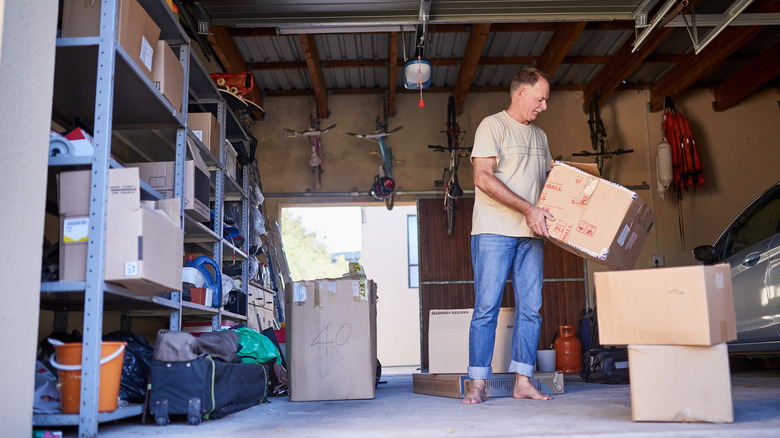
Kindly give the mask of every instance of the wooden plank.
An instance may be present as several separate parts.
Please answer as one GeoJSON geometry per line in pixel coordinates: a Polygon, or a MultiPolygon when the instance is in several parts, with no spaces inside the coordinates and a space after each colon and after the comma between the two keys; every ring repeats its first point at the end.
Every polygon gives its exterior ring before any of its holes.
{"type": "Polygon", "coordinates": [[[780,76],[780,40],[766,50],[744,67],[732,75],[714,89],[714,93],[715,101],[713,106],[716,111],[722,111],[727,109],[734,105],[760,87],[764,84],[776,77],[780,76]]]}
{"type": "Polygon", "coordinates": [[[461,114],[468,91],[471,85],[476,68],[491,27],[491,23],[478,23],[473,25],[469,37],[461,63],[453,94],[456,100],[456,114],[461,114]]]}
{"type": "Polygon", "coordinates": [[[567,22],[558,24],[552,37],[549,41],[542,56],[538,61],[537,68],[549,77],[553,75],[570,49],[587,25],[587,22],[567,22]]]}
{"type": "Polygon", "coordinates": [[[322,69],[314,35],[308,34],[300,34],[299,37],[301,42],[313,87],[315,95],[317,99],[319,115],[323,118],[328,118],[328,107],[327,92],[322,69]]]}

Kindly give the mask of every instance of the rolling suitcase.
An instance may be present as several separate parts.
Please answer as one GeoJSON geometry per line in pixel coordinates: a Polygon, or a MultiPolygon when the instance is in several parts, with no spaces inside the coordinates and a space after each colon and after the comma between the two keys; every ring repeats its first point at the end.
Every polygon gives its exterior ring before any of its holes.
{"type": "Polygon", "coordinates": [[[150,411],[154,414],[156,424],[165,425],[169,423],[171,415],[186,415],[189,424],[196,425],[204,419],[216,419],[267,401],[267,393],[268,371],[265,365],[221,362],[214,360],[209,356],[183,362],[175,362],[153,361],[151,367],[150,411]]]}

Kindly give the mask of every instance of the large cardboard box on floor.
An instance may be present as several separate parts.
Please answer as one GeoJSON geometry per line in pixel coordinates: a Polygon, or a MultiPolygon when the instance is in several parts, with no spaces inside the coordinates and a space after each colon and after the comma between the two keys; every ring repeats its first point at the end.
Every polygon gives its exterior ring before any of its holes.
{"type": "MultiPolygon", "coordinates": [[[[452,309],[450,310],[431,310],[429,316],[429,340],[428,344],[429,360],[429,373],[434,374],[459,373],[466,373],[469,365],[469,328],[473,309],[452,309]]],[[[511,344],[515,312],[514,308],[501,308],[499,312],[493,358],[491,365],[494,373],[508,373],[511,360],[511,344]]]]}
{"type": "Polygon", "coordinates": [[[377,362],[376,345],[376,284],[357,271],[351,270],[350,275],[342,278],[307,281],[298,281],[286,284],[287,315],[286,328],[287,334],[288,388],[290,401],[344,400],[349,399],[372,399],[374,395],[377,362]]]}
{"type": "MultiPolygon", "coordinates": [[[[154,53],[157,46],[160,34],[160,29],[137,0],[119,0],[117,8],[117,42],[127,53],[149,79],[153,82],[152,68],[154,53]]],[[[63,0],[61,37],[65,38],[76,37],[99,37],[101,10],[101,2],[94,0],[63,0]]]]}
{"type": "Polygon", "coordinates": [[[728,352],[726,343],[711,346],[692,346],[628,345],[632,417],[634,421],[701,422],[733,423],[733,410],[728,352]]]}
{"type": "Polygon", "coordinates": [[[598,328],[600,342],[605,345],[648,344],[655,345],[712,345],[736,339],[736,320],[729,264],[720,264],[712,266],[694,266],[594,273],[595,292],[598,311],[598,328]]]}
{"type": "Polygon", "coordinates": [[[178,114],[182,114],[183,96],[183,67],[175,53],[165,40],[159,40],[154,54],[152,71],[153,75],[153,81],[157,89],[162,93],[175,109],[178,114]]]}
{"type": "Polygon", "coordinates": [[[221,160],[220,153],[220,124],[216,117],[211,113],[189,113],[187,122],[194,135],[210,150],[212,154],[218,161],[221,160]]]}
{"type": "MultiPolygon", "coordinates": [[[[470,391],[472,382],[467,374],[438,374],[417,373],[413,375],[413,393],[456,398],[461,398],[470,391]]],[[[551,395],[564,393],[564,376],[559,370],[554,372],[537,372],[531,379],[531,383],[540,391],[545,394],[551,395]]],[[[507,374],[493,374],[486,382],[486,397],[512,397],[514,388],[515,373],[507,374]]]]}
{"type": "MultiPolygon", "coordinates": [[[[138,168],[110,169],[106,221],[105,280],[123,285],[138,295],[153,295],[182,289],[181,271],[183,252],[183,232],[180,226],[179,199],[152,201],[141,201],[138,168]]],[[[59,179],[59,202],[61,221],[60,256],[60,281],[84,281],[86,277],[87,237],[89,226],[89,192],[91,171],[61,172],[59,179]]]]}
{"type": "Polygon", "coordinates": [[[597,166],[588,164],[554,162],[553,166],[537,203],[538,207],[543,208],[553,214],[555,221],[548,221],[548,228],[552,242],[573,253],[613,269],[631,269],[635,264],[647,236],[655,220],[655,215],[636,193],[619,185],[598,177],[597,166]],[[587,172],[577,167],[589,170],[587,172]]]}
{"type": "MultiPolygon", "coordinates": [[[[185,161],[185,180],[183,196],[184,211],[197,221],[202,222],[208,222],[210,218],[210,175],[208,167],[203,160],[196,147],[191,144],[192,140],[187,136],[187,142],[193,159],[185,161]]],[[[175,162],[171,161],[159,162],[127,163],[127,167],[138,167],[140,178],[167,199],[173,198],[175,194],[175,162]]]]}

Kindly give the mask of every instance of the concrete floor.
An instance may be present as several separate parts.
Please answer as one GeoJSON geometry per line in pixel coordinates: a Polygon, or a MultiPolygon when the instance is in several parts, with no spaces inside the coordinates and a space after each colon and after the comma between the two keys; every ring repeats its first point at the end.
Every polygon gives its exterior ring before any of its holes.
{"type": "MultiPolygon", "coordinates": [[[[630,390],[628,385],[617,386],[585,383],[576,375],[566,375],[565,392],[546,402],[493,397],[481,405],[462,405],[458,399],[414,394],[412,390],[412,377],[410,373],[384,375],[373,400],[361,400],[310,402],[290,402],[287,397],[272,397],[271,402],[236,413],[222,419],[206,421],[197,426],[188,426],[183,418],[163,427],[152,424],[143,425],[138,418],[110,424],[100,424],[99,437],[161,437],[170,438],[217,437],[360,437],[470,437],[569,436],[605,435],[641,437],[650,436],[697,437],[780,437],[780,369],[736,371],[732,373],[732,394],[735,422],[731,424],[685,423],[636,423],[631,420],[630,390]]],[[[63,430],[66,436],[77,436],[76,428],[63,430]]]]}

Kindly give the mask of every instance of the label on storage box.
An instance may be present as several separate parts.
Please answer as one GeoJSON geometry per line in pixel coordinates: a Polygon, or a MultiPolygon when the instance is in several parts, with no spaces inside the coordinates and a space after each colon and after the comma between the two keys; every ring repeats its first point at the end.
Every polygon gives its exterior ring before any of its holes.
{"type": "Polygon", "coordinates": [[[619,236],[617,240],[618,244],[622,247],[624,244],[629,234],[630,230],[629,226],[625,225],[619,236]]]}
{"type": "Polygon", "coordinates": [[[126,263],[125,264],[125,276],[128,277],[136,277],[139,275],[138,268],[138,263],[136,262],[128,262],[126,263]]]}
{"type": "Polygon", "coordinates": [[[152,72],[152,63],[154,50],[149,43],[146,38],[142,34],[142,40],[141,49],[139,57],[143,64],[147,67],[148,71],[152,72]]]}
{"type": "Polygon", "coordinates": [[[353,280],[352,283],[354,301],[367,300],[366,286],[364,278],[359,280],[353,280]]]}
{"type": "Polygon", "coordinates": [[[63,243],[87,242],[88,238],[89,220],[86,216],[82,218],[72,218],[64,219],[63,226],[63,243]]]}
{"type": "Polygon", "coordinates": [[[201,144],[203,141],[203,131],[201,130],[192,130],[193,134],[201,141],[201,144]]]}
{"type": "Polygon", "coordinates": [[[295,282],[293,285],[293,301],[297,303],[300,302],[305,302],[307,299],[307,294],[306,287],[302,284],[295,282]]]}

